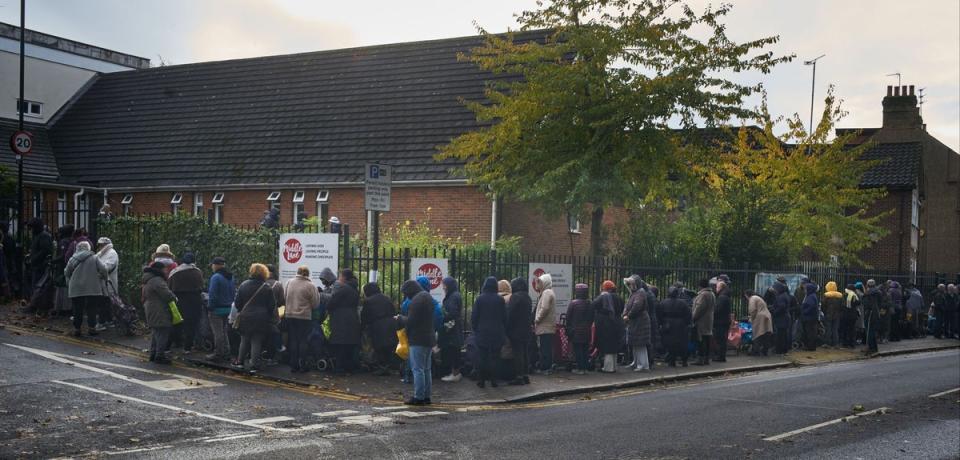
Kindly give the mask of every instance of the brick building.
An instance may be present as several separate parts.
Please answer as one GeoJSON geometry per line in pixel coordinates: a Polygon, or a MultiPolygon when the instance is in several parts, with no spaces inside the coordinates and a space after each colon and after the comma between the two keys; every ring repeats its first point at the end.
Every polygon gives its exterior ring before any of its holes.
{"type": "MultiPolygon", "coordinates": [[[[363,208],[363,164],[377,161],[394,166],[392,211],[380,217],[385,228],[404,221],[425,222],[446,236],[485,242],[506,235],[520,236],[526,254],[587,254],[591,228],[566,215],[547,219],[526,204],[495,198],[467,182],[456,161],[435,161],[436,148],[479,125],[462,101],[483,101],[487,81],[506,77],[483,72],[456,56],[482,44],[481,36],[449,39],[110,72],[96,72],[48,119],[30,125],[38,145],[28,164],[31,177],[44,178],[28,183],[37,210],[56,202],[56,221],[47,220],[50,227],[69,223],[83,226],[88,216],[71,210],[110,204],[114,215],[181,212],[207,216],[221,223],[256,225],[268,208],[279,208],[281,225],[293,224],[302,216],[338,217],[355,234],[365,234],[369,217],[363,208]]],[[[958,259],[957,155],[924,132],[920,119],[907,110],[916,97],[891,95],[884,100],[884,128],[864,131],[863,140],[878,142],[868,155],[894,158],[865,177],[865,186],[884,186],[892,191],[875,209],[895,209],[887,224],[891,231],[865,258],[877,267],[907,270],[915,262],[919,270],[952,270],[958,259]],[[912,201],[917,203],[917,244],[911,241],[909,213],[912,201]]],[[[614,246],[617,230],[630,222],[628,213],[620,208],[606,211],[603,225],[614,246]]],[[[0,120],[0,136],[8,137],[14,125],[0,120]]],[[[518,40],[539,40],[543,33],[518,34],[518,40]]]]}

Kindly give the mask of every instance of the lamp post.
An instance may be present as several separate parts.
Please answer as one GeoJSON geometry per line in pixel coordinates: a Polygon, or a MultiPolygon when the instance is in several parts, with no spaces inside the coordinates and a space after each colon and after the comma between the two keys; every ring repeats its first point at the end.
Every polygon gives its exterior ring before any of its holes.
{"type": "Polygon", "coordinates": [[[826,56],[825,55],[821,55],[813,59],[805,61],[803,65],[812,66],[812,82],[811,91],[810,114],[810,123],[809,128],[811,138],[813,135],[814,130],[813,121],[813,115],[815,95],[816,69],[816,65],[818,60],[826,56]]]}

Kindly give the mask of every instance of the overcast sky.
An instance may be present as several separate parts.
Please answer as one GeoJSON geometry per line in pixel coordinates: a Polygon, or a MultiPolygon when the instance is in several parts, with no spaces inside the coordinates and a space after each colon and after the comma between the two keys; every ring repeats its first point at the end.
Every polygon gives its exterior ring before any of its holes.
{"type": "MultiPolygon", "coordinates": [[[[156,66],[161,58],[170,64],[289,53],[469,35],[475,33],[475,23],[492,32],[517,27],[513,14],[535,6],[535,0],[356,0],[350,1],[314,0],[27,0],[27,24],[28,28],[151,59],[156,66]]],[[[746,76],[764,84],[768,91],[770,108],[773,114],[809,116],[811,69],[801,61],[826,53],[817,66],[817,106],[819,111],[827,84],[834,84],[849,114],[840,127],[879,127],[881,120],[881,102],[886,86],[898,80],[885,74],[901,72],[904,84],[926,88],[923,115],[929,131],[956,151],[960,148],[960,0],[926,0],[919,2],[876,0],[806,0],[802,1],[730,0],[735,6],[727,21],[730,37],[743,41],[769,35],[780,35],[781,41],[773,51],[796,54],[798,59],[766,75],[746,76]]],[[[0,0],[0,21],[19,24],[19,0],[0,0]]],[[[705,5],[707,1],[693,0],[693,5],[705,5]]]]}

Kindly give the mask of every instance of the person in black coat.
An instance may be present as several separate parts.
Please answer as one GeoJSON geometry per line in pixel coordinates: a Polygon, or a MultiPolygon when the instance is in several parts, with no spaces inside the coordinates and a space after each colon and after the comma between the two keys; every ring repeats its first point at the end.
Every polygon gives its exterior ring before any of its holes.
{"type": "Polygon", "coordinates": [[[480,371],[477,385],[484,389],[486,381],[490,381],[493,388],[498,386],[495,377],[495,368],[505,339],[507,317],[504,299],[498,295],[498,287],[496,278],[491,276],[486,279],[481,289],[481,294],[476,298],[471,317],[471,323],[480,356],[480,371]]]}
{"type": "Polygon", "coordinates": [[[717,345],[714,360],[717,362],[725,362],[727,350],[727,338],[731,323],[732,300],[730,294],[728,285],[723,281],[719,281],[716,286],[717,294],[716,308],[714,312],[714,331],[713,336],[717,345]]]}
{"type": "Polygon", "coordinates": [[[689,303],[680,298],[683,289],[675,286],[669,289],[667,298],[660,302],[658,306],[662,341],[666,351],[666,364],[675,368],[677,359],[681,360],[683,368],[688,366],[688,347],[689,329],[692,324],[692,312],[689,303]]]}
{"type": "Polygon", "coordinates": [[[591,337],[591,329],[594,319],[594,312],[592,304],[587,300],[588,290],[588,285],[580,283],[575,285],[574,299],[569,304],[566,317],[566,334],[572,345],[578,368],[572,372],[583,376],[589,368],[589,353],[591,337]]]}
{"type": "Polygon", "coordinates": [[[397,315],[398,326],[404,328],[408,339],[409,349],[409,364],[413,378],[414,392],[413,396],[404,403],[410,405],[431,405],[432,374],[432,349],[436,343],[436,337],[434,321],[434,299],[415,280],[408,280],[402,285],[401,290],[410,301],[406,315],[397,315]]]}
{"type": "Polygon", "coordinates": [[[463,346],[463,302],[457,281],[451,277],[445,277],[442,281],[445,294],[442,302],[443,318],[443,324],[439,333],[438,344],[441,350],[441,361],[450,368],[450,374],[440,379],[445,382],[457,382],[461,379],[460,368],[461,350],[463,346]]]}
{"type": "Polygon", "coordinates": [[[771,312],[776,342],[776,353],[780,354],[784,354],[788,352],[790,347],[790,332],[791,318],[790,311],[793,300],[793,296],[789,292],[788,287],[783,283],[778,281],[773,284],[773,288],[776,292],[776,297],[772,305],[771,312]]]}
{"type": "Polygon", "coordinates": [[[513,362],[514,366],[515,378],[510,384],[515,385],[530,384],[529,375],[528,348],[532,335],[532,300],[528,292],[528,285],[526,279],[518,277],[511,281],[511,294],[510,299],[506,307],[507,311],[507,317],[506,334],[511,346],[514,358],[513,362]]]}
{"type": "Polygon", "coordinates": [[[394,356],[398,341],[396,333],[397,327],[395,318],[396,310],[392,301],[385,295],[381,291],[376,283],[367,283],[363,289],[364,297],[361,315],[361,325],[368,335],[375,354],[377,369],[374,374],[382,376],[390,375],[390,366],[395,360],[394,356]]]}
{"type": "Polygon", "coordinates": [[[330,320],[330,332],[329,343],[336,359],[336,372],[353,372],[357,367],[357,351],[361,337],[361,324],[358,310],[359,304],[359,293],[356,279],[348,268],[341,271],[340,278],[334,285],[332,293],[326,307],[326,312],[330,320]]]}
{"type": "Polygon", "coordinates": [[[611,281],[607,280],[602,283],[602,291],[598,297],[594,299],[592,306],[595,316],[594,322],[595,328],[595,345],[603,358],[603,366],[600,372],[611,373],[616,372],[616,357],[624,345],[625,337],[625,325],[622,319],[624,304],[621,298],[616,295],[616,285],[611,281]]]}

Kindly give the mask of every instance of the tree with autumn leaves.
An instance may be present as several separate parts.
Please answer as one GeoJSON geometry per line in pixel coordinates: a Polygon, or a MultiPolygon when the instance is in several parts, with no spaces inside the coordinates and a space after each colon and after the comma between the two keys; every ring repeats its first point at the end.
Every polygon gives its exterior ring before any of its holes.
{"type": "MultiPolygon", "coordinates": [[[[794,151],[773,151],[772,122],[764,123],[764,137],[736,143],[736,149],[703,143],[694,133],[702,126],[723,126],[733,119],[770,119],[765,109],[746,109],[745,99],[761,91],[760,85],[741,84],[727,76],[747,72],[767,72],[777,64],[790,61],[794,56],[776,56],[766,49],[778,41],[778,37],[763,37],[741,43],[729,39],[722,21],[732,8],[727,4],[697,12],[679,0],[553,0],[518,15],[524,35],[483,33],[485,44],[459,57],[498,77],[489,80],[485,101],[465,102],[482,127],[462,135],[441,149],[437,159],[460,159],[469,180],[506,199],[531,203],[547,216],[590,216],[592,256],[604,255],[604,210],[615,205],[631,210],[661,208],[672,212],[682,200],[701,204],[701,223],[711,226],[711,212],[737,206],[736,199],[780,207],[784,189],[774,197],[762,196],[771,189],[746,179],[755,173],[783,187],[835,178],[831,171],[801,169],[811,166],[792,158],[794,151]],[[766,157],[769,168],[797,167],[796,176],[776,176],[758,162],[766,157]],[[704,200],[707,195],[724,196],[724,200],[704,200]],[[744,150],[759,143],[764,149],[744,150]]],[[[846,194],[834,193],[813,203],[782,204],[791,212],[772,221],[771,226],[797,228],[796,240],[820,252],[840,241],[851,248],[860,246],[862,225],[853,224],[859,217],[837,220],[819,213],[832,213],[860,199],[839,199],[846,194]],[[829,223],[836,236],[823,243],[822,233],[802,224],[812,221],[829,223]]],[[[804,136],[805,149],[827,138],[819,128],[813,136],[804,136]]],[[[790,136],[795,138],[802,125],[791,125],[790,136]]],[[[721,241],[705,251],[716,253],[721,241]]],[[[783,232],[765,232],[766,238],[783,232]]],[[[705,234],[698,243],[710,243],[705,234]]],[[[717,234],[716,228],[702,229],[717,234]]]]}

